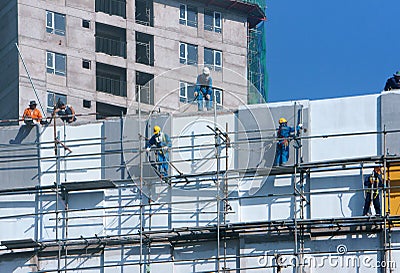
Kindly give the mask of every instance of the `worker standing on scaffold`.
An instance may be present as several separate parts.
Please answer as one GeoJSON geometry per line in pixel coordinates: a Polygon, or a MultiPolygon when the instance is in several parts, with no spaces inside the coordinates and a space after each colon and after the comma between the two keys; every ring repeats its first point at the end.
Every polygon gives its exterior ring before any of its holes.
{"type": "Polygon", "coordinates": [[[379,193],[379,188],[383,188],[383,182],[381,174],[381,170],[380,167],[374,167],[372,174],[371,174],[365,178],[364,182],[364,186],[368,188],[365,193],[365,202],[363,212],[363,216],[367,216],[369,213],[371,201],[373,201],[374,208],[375,210],[376,216],[381,216],[381,209],[379,193]]]}
{"type": "Polygon", "coordinates": [[[146,150],[149,152],[153,146],[156,155],[156,159],[158,167],[158,171],[163,177],[167,177],[168,176],[169,160],[169,153],[168,149],[172,146],[171,143],[170,137],[166,134],[162,132],[161,133],[161,128],[158,126],[154,126],[153,130],[154,134],[153,135],[148,142],[146,146],[146,150]]]}
{"type": "MultiPolygon", "coordinates": [[[[280,166],[286,164],[289,158],[289,146],[290,140],[289,138],[294,136],[295,128],[287,125],[287,120],[283,117],[279,119],[279,127],[277,131],[277,136],[278,140],[277,147],[275,163],[276,166],[280,166]]],[[[298,133],[303,128],[303,124],[299,124],[297,127],[298,133]]]]}

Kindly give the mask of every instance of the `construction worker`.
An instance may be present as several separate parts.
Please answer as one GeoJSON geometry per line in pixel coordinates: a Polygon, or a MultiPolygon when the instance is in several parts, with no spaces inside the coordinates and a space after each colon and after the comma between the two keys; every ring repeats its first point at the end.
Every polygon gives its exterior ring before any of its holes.
{"type": "MultiPolygon", "coordinates": [[[[277,146],[277,150],[275,162],[276,163],[274,164],[278,166],[286,164],[289,158],[289,144],[290,140],[289,137],[293,137],[295,131],[294,127],[291,127],[287,125],[287,120],[283,117],[279,119],[279,127],[277,131],[277,135],[278,141],[277,146]]],[[[301,130],[303,128],[302,124],[297,125],[297,130],[301,130]]]]}
{"type": "Polygon", "coordinates": [[[400,71],[397,71],[394,75],[393,73],[393,77],[389,78],[386,82],[384,89],[386,91],[394,90],[396,89],[400,89],[400,71]]]}
{"type": "Polygon", "coordinates": [[[61,101],[58,101],[56,108],[54,111],[54,114],[56,114],[60,116],[61,120],[62,120],[65,122],[71,123],[75,121],[76,121],[75,112],[75,111],[71,105],[65,105],[65,103],[61,101]]]}
{"type": "Polygon", "coordinates": [[[36,107],[37,105],[35,101],[33,100],[34,101],[30,101],[29,107],[25,109],[23,114],[22,119],[26,125],[35,125],[39,123],[44,124],[44,123],[42,120],[42,115],[40,111],[36,107]]]}
{"type": "Polygon", "coordinates": [[[365,178],[364,182],[364,186],[368,188],[365,192],[365,202],[363,212],[363,216],[367,216],[369,213],[371,201],[373,201],[374,208],[375,210],[376,216],[380,216],[381,214],[381,208],[379,196],[379,188],[383,188],[383,182],[381,174],[381,170],[380,167],[374,167],[372,174],[371,174],[365,178]]]}
{"type": "Polygon", "coordinates": [[[157,163],[158,161],[158,171],[163,177],[167,177],[168,175],[168,170],[169,154],[168,150],[171,146],[171,142],[170,137],[166,134],[162,132],[160,127],[156,125],[153,129],[153,135],[148,142],[146,146],[146,149],[148,153],[151,149],[153,147],[155,152],[156,158],[157,163]]]}
{"type": "Polygon", "coordinates": [[[203,69],[203,73],[199,75],[198,75],[197,79],[196,84],[194,95],[198,102],[198,111],[202,111],[211,110],[212,108],[212,93],[213,95],[212,79],[210,75],[210,71],[208,67],[204,67],[203,69]],[[204,105],[203,101],[204,99],[206,108],[204,108],[204,105]]]}

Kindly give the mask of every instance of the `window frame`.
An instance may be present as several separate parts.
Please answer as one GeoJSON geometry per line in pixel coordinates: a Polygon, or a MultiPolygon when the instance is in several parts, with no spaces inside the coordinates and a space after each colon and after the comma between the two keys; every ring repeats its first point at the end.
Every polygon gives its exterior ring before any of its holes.
{"type": "Polygon", "coordinates": [[[52,11],[46,10],[46,32],[48,33],[55,34],[61,36],[65,36],[66,34],[66,15],[61,13],[54,12],[52,11]],[[64,29],[60,29],[56,28],[56,16],[60,16],[63,18],[64,24],[64,29]],[[49,24],[48,17],[50,13],[51,17],[51,21],[49,26],[49,24]]]}
{"type": "Polygon", "coordinates": [[[204,50],[204,65],[215,71],[221,71],[223,66],[223,61],[222,63],[223,57],[223,52],[220,50],[218,50],[210,48],[205,47],[204,50]],[[210,63],[206,62],[205,55],[206,57],[206,50],[211,51],[213,60],[212,59],[212,63],[210,63]],[[217,64],[217,55],[219,55],[220,64],[217,64]]]}
{"type": "Polygon", "coordinates": [[[198,26],[198,11],[196,7],[181,3],[179,6],[179,24],[191,27],[197,28],[198,26]],[[188,17],[189,13],[189,11],[191,11],[195,12],[195,17],[196,21],[189,21],[188,17]],[[183,6],[184,8],[184,15],[182,18],[182,12],[181,14],[182,8],[183,6]]]}
{"type": "Polygon", "coordinates": [[[213,92],[215,92],[215,99],[217,106],[221,106],[222,108],[223,102],[223,90],[218,88],[213,88],[213,92]],[[219,96],[220,99],[218,103],[217,97],[217,93],[221,94],[219,96]]]}
{"type": "Polygon", "coordinates": [[[64,54],[54,52],[50,51],[47,51],[46,54],[46,72],[52,74],[62,76],[66,76],[67,72],[67,56],[64,54]],[[57,69],[57,56],[65,57],[64,58],[64,71],[58,70],[57,69]],[[51,66],[49,66],[49,55],[51,55],[51,66]]]}
{"type": "Polygon", "coordinates": [[[189,98],[189,88],[193,88],[193,92],[195,88],[195,84],[187,82],[181,80],[180,82],[179,80],[179,100],[182,104],[183,103],[191,104],[195,102],[194,98],[194,92],[193,95],[193,99],[189,98]],[[184,96],[182,96],[181,91],[182,91],[182,87],[184,88],[184,92],[185,92],[184,96]]]}
{"type": "Polygon", "coordinates": [[[181,42],[179,42],[179,61],[181,64],[190,65],[197,65],[198,63],[198,47],[197,45],[181,42]],[[193,47],[196,51],[196,60],[192,60],[188,58],[189,56],[189,47],[193,47]],[[184,47],[184,57],[181,57],[182,44],[184,47]]]}
{"type": "Polygon", "coordinates": [[[50,99],[49,101],[50,95],[52,98],[55,94],[56,103],[58,100],[58,98],[65,98],[65,100],[60,100],[62,101],[67,105],[68,100],[67,95],[59,93],[49,90],[47,90],[47,111],[48,113],[52,113],[53,111],[54,105],[49,105],[50,99]]]}
{"type": "Polygon", "coordinates": [[[217,11],[207,10],[204,11],[204,16],[211,16],[211,12],[212,14],[212,25],[206,25],[204,22],[204,30],[222,34],[222,13],[217,11]],[[219,26],[217,26],[217,14],[219,14],[219,26]],[[209,29],[210,28],[212,29],[209,29]]]}

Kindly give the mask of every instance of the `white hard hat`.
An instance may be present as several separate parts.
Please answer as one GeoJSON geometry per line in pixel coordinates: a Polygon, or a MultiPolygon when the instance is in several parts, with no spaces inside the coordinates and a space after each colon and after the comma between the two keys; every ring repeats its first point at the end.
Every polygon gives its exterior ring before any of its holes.
{"type": "Polygon", "coordinates": [[[206,75],[210,75],[210,71],[208,67],[204,67],[203,70],[203,74],[206,75]]]}

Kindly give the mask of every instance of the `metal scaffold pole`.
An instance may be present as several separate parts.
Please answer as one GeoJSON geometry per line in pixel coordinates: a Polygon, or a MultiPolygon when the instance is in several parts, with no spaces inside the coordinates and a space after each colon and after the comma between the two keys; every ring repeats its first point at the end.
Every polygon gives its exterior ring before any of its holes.
{"type": "Polygon", "coordinates": [[[144,215],[143,192],[143,165],[142,154],[143,150],[142,147],[144,147],[143,142],[142,132],[141,119],[141,94],[140,89],[138,93],[137,91],[138,99],[138,114],[139,144],[139,149],[138,147],[139,155],[139,185],[140,183],[139,190],[139,205],[140,203],[139,210],[140,210],[139,217],[139,228],[140,244],[139,249],[140,247],[139,262],[140,272],[143,273],[143,219],[144,215]]]}
{"type": "Polygon", "coordinates": [[[217,268],[217,272],[220,273],[220,258],[221,260],[220,253],[220,231],[221,227],[220,218],[221,208],[220,204],[221,200],[220,195],[220,177],[219,179],[220,173],[220,156],[219,154],[220,150],[220,146],[219,144],[220,140],[219,136],[219,132],[217,129],[217,111],[216,94],[214,89],[213,91],[213,98],[214,120],[214,128],[215,154],[215,158],[217,166],[216,175],[216,187],[217,191],[216,195],[217,217],[217,268]]]}
{"type": "MultiPolygon", "coordinates": [[[[292,177],[293,185],[293,193],[294,205],[293,203],[294,209],[293,215],[294,227],[294,254],[297,258],[298,254],[298,234],[297,213],[298,206],[297,201],[297,192],[298,192],[296,179],[297,173],[297,151],[295,154],[294,164],[294,168],[292,177]]],[[[296,102],[294,102],[293,112],[294,122],[294,134],[295,136],[297,132],[296,119],[296,102]]],[[[299,268],[297,267],[295,271],[299,273],[299,268]]]]}

